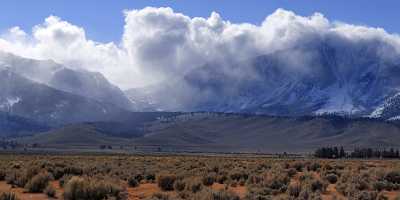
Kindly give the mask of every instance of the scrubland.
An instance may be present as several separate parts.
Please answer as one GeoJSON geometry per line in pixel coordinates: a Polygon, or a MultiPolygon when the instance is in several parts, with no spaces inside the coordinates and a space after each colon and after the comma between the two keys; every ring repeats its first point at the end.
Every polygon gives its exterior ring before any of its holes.
{"type": "Polygon", "coordinates": [[[174,156],[148,155],[144,156],[132,155],[0,155],[0,200],[31,199],[99,200],[108,199],[123,200],[127,199],[182,200],[186,199],[203,200],[240,200],[291,199],[400,199],[400,160],[355,160],[287,159],[241,156],[174,156]]]}

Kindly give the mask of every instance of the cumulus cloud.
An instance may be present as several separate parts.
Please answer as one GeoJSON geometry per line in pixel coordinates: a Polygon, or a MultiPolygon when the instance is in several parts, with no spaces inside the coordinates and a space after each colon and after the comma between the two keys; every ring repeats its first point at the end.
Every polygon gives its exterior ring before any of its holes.
{"type": "Polygon", "coordinates": [[[388,58],[397,56],[400,51],[400,39],[398,35],[386,33],[383,29],[360,26],[337,22],[331,22],[320,13],[316,13],[308,17],[299,16],[290,11],[279,9],[265,18],[261,25],[257,25],[246,23],[232,23],[224,19],[217,13],[213,12],[208,18],[198,17],[192,18],[180,13],[175,12],[170,8],[160,8],[148,7],[140,10],[126,10],[124,31],[120,41],[105,43],[98,42],[88,39],[83,27],[79,27],[54,16],[47,17],[43,23],[33,27],[31,33],[26,33],[18,27],[11,28],[0,36],[0,49],[22,56],[39,59],[52,59],[73,68],[82,68],[103,73],[110,81],[124,88],[142,86],[173,77],[180,77],[196,68],[208,63],[213,63],[220,68],[221,73],[236,73],[241,75],[252,71],[247,69],[239,70],[232,70],[229,66],[243,60],[260,55],[269,54],[288,49],[298,49],[289,57],[288,62],[302,62],[307,66],[308,60],[313,55],[304,54],[299,46],[328,38],[340,38],[346,41],[356,43],[366,41],[376,41],[382,44],[379,51],[388,58]]]}

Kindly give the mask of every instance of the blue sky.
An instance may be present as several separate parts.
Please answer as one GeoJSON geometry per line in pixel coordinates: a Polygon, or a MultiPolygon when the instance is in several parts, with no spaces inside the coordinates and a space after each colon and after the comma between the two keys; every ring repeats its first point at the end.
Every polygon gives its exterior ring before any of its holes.
{"type": "Polygon", "coordinates": [[[394,0],[377,1],[354,0],[350,1],[346,0],[324,1],[300,0],[293,1],[285,0],[248,0],[244,1],[232,0],[192,0],[188,1],[180,0],[175,1],[169,0],[120,0],[116,1],[80,0],[40,0],[36,1],[18,0],[2,0],[0,8],[0,30],[4,30],[14,26],[19,26],[28,33],[34,25],[42,23],[44,19],[50,15],[55,15],[71,23],[85,28],[88,38],[102,42],[107,42],[111,41],[118,42],[123,31],[124,19],[122,12],[125,9],[139,9],[149,6],[159,7],[163,6],[167,6],[172,8],[176,11],[192,17],[199,16],[208,17],[212,11],[216,11],[225,19],[236,23],[241,22],[247,22],[257,24],[261,23],[263,19],[278,8],[282,8],[294,11],[300,15],[307,16],[315,12],[322,12],[328,19],[343,21],[349,23],[365,25],[376,27],[381,27],[390,32],[400,33],[400,15],[398,10],[400,7],[400,1],[394,0]]]}

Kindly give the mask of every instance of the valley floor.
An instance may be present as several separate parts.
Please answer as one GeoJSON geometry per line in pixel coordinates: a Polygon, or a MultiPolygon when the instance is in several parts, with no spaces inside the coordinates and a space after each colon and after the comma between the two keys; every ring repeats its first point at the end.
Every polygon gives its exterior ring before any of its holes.
{"type": "Polygon", "coordinates": [[[0,154],[0,193],[15,195],[21,200],[58,199],[101,199],[108,198],[137,200],[142,199],[197,199],[201,200],[214,199],[241,199],[248,200],[264,198],[283,199],[303,198],[328,200],[333,199],[374,199],[378,198],[399,199],[400,195],[400,160],[324,160],[297,158],[288,158],[284,159],[248,156],[231,156],[151,155],[77,155],[52,155],[34,154],[30,155],[14,154],[0,154]],[[48,197],[50,187],[54,191],[54,197],[48,197]]]}

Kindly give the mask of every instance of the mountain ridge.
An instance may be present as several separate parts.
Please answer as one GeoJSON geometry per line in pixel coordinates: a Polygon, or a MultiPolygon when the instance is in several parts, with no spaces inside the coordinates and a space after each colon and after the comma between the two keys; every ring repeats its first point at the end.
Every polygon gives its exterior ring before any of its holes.
{"type": "MultiPolygon", "coordinates": [[[[290,116],[314,115],[334,113],[341,115],[370,116],[380,106],[385,106],[384,102],[400,93],[400,59],[384,59],[379,56],[380,44],[349,47],[343,53],[341,45],[334,42],[321,40],[312,42],[308,45],[287,49],[264,55],[260,55],[229,66],[227,70],[223,70],[225,66],[215,63],[202,66],[190,71],[181,79],[169,80],[151,88],[136,89],[138,94],[143,94],[142,98],[155,103],[156,107],[162,110],[201,111],[224,112],[235,112],[290,116]],[[303,52],[307,61],[288,61],[293,52],[303,52]],[[170,106],[171,102],[178,102],[175,106],[170,106]]],[[[400,114],[399,110],[397,115],[392,113],[392,117],[400,114]]],[[[136,97],[127,92],[128,96],[136,97]]]]}

